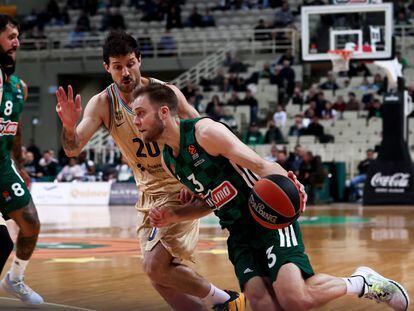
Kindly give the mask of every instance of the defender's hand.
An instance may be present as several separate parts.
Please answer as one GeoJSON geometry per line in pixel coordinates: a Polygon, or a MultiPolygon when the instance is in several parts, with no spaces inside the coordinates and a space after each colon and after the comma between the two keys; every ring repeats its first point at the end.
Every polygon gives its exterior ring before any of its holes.
{"type": "Polygon", "coordinates": [[[159,207],[155,207],[150,210],[149,215],[150,222],[151,226],[156,227],[164,227],[169,225],[177,221],[175,215],[171,210],[171,209],[165,206],[161,206],[159,207]]]}
{"type": "Polygon", "coordinates": [[[288,178],[290,178],[294,183],[299,192],[301,200],[300,205],[300,210],[302,214],[306,209],[307,195],[308,194],[306,194],[304,186],[299,182],[295,174],[291,171],[289,171],[288,174],[288,178]]]}
{"type": "Polygon", "coordinates": [[[186,188],[182,188],[180,191],[179,197],[180,201],[183,205],[189,203],[193,202],[196,198],[195,194],[188,189],[186,188]]]}
{"type": "Polygon", "coordinates": [[[57,100],[56,110],[61,120],[64,127],[69,130],[73,130],[75,127],[82,113],[81,96],[77,94],[74,101],[73,96],[73,90],[70,84],[68,87],[68,95],[65,91],[61,86],[56,92],[56,96],[57,100]]]}

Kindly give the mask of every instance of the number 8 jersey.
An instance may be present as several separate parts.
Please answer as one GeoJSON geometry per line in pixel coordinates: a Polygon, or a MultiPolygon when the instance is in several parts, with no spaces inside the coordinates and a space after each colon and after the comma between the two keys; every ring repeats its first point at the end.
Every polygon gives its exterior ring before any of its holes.
{"type": "Polygon", "coordinates": [[[17,132],[19,119],[23,109],[24,101],[24,84],[17,76],[11,75],[8,82],[3,82],[2,89],[1,88],[2,98],[0,108],[0,161],[2,162],[6,159],[10,158],[10,152],[13,146],[14,137],[17,132]]]}
{"type": "MultiPolygon", "coordinates": [[[[161,153],[163,146],[155,142],[145,143],[141,134],[134,123],[134,113],[131,109],[122,99],[119,93],[118,87],[113,82],[106,90],[109,99],[111,120],[110,119],[109,131],[115,142],[129,166],[133,171],[134,177],[140,192],[144,192],[148,194],[154,195],[170,193],[179,191],[182,186],[163,169],[161,163],[161,153]]],[[[150,83],[165,83],[163,82],[149,77],[150,83]]]]}

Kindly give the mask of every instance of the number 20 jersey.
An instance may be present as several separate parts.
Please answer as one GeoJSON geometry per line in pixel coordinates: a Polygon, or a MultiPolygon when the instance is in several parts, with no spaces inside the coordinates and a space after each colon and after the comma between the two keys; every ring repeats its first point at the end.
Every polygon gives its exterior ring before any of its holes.
{"type": "MultiPolygon", "coordinates": [[[[109,131],[115,142],[132,171],[139,190],[141,192],[152,195],[156,195],[170,193],[179,191],[182,186],[162,168],[161,159],[163,146],[156,142],[145,143],[141,134],[134,123],[134,113],[131,109],[122,99],[116,86],[113,82],[106,90],[109,100],[111,115],[109,131]]],[[[149,77],[150,83],[164,83],[164,82],[149,77]]]]}

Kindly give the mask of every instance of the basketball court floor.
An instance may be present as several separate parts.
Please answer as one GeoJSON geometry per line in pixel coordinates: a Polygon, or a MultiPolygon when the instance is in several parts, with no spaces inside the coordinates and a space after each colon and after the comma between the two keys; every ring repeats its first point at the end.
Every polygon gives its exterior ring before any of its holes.
{"type": "MultiPolygon", "coordinates": [[[[38,206],[39,215],[43,224],[38,247],[28,268],[26,279],[28,284],[43,295],[48,304],[38,308],[26,307],[0,290],[0,310],[158,310],[170,310],[167,306],[152,288],[140,265],[141,258],[138,244],[135,235],[135,222],[136,212],[132,206],[79,206],[75,207],[51,206],[38,206]]],[[[349,276],[358,265],[367,265],[403,284],[410,294],[414,293],[414,206],[363,207],[359,205],[337,204],[331,205],[309,207],[306,213],[301,218],[303,234],[309,256],[316,272],[322,272],[339,276],[349,276]]],[[[191,265],[210,281],[223,288],[238,289],[232,266],[227,258],[226,247],[226,233],[208,225],[215,222],[215,217],[204,219],[197,254],[197,263],[191,265]]],[[[386,306],[378,305],[371,301],[354,297],[344,297],[317,310],[387,310],[386,306]]]]}

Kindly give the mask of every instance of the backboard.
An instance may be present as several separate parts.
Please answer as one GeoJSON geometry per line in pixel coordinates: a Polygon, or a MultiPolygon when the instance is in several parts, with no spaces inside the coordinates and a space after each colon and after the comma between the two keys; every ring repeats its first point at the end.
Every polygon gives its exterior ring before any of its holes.
{"type": "Polygon", "coordinates": [[[369,60],[381,60],[393,58],[393,40],[392,36],[393,28],[393,7],[392,3],[375,4],[357,3],[316,6],[303,6],[301,9],[302,59],[305,61],[322,61],[331,60],[327,51],[343,49],[353,49],[352,59],[369,60]]]}

